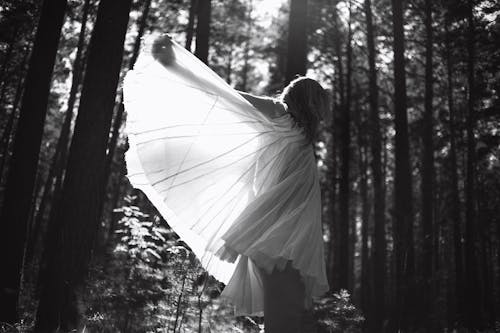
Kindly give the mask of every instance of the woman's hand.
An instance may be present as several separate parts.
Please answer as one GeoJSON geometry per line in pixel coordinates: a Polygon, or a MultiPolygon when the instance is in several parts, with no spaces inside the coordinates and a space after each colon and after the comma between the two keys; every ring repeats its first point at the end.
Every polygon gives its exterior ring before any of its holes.
{"type": "Polygon", "coordinates": [[[155,39],[153,43],[151,51],[153,58],[159,62],[164,66],[167,67],[171,65],[175,62],[175,56],[173,50],[173,44],[171,38],[168,34],[164,34],[155,39]]]}

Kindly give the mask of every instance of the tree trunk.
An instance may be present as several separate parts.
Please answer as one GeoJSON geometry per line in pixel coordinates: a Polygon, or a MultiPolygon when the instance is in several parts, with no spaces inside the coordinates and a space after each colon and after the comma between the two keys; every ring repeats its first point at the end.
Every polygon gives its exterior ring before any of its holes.
{"type": "Polygon", "coordinates": [[[339,194],[339,225],[340,249],[339,256],[340,260],[339,265],[339,288],[349,289],[350,255],[349,247],[350,239],[349,235],[350,223],[349,209],[350,197],[350,160],[351,156],[350,149],[351,142],[350,131],[350,120],[351,98],[352,86],[351,81],[352,65],[351,28],[349,25],[346,46],[346,96],[345,103],[341,109],[340,140],[340,171],[339,194]]]}
{"type": "Polygon", "coordinates": [[[285,84],[287,84],[294,79],[297,74],[305,76],[307,64],[307,12],[308,0],[291,0],[290,5],[290,10],[288,32],[288,46],[285,76],[285,84]]]}
{"type": "Polygon", "coordinates": [[[188,20],[188,24],[186,28],[186,39],[185,48],[189,51],[191,51],[192,39],[193,39],[194,31],[194,27],[197,10],[198,4],[198,0],[190,0],[189,16],[188,20]]]}
{"type": "Polygon", "coordinates": [[[468,81],[468,101],[466,127],[467,139],[467,161],[465,187],[466,232],[465,233],[466,287],[466,297],[465,301],[468,308],[466,312],[467,316],[466,325],[467,328],[473,330],[481,327],[481,302],[477,288],[479,288],[477,259],[477,234],[475,203],[475,171],[476,165],[474,129],[475,125],[474,117],[475,91],[474,72],[475,68],[475,32],[473,12],[474,6],[472,0],[468,0],[468,18],[467,49],[468,57],[467,61],[468,81]]]}
{"type": "MultiPolygon", "coordinates": [[[[0,69],[0,105],[5,104],[4,101],[5,93],[7,90],[8,82],[10,78],[10,73],[7,72],[7,67],[11,60],[13,52],[14,47],[17,41],[16,39],[13,39],[9,44],[3,60],[2,65],[0,69]]],[[[17,28],[14,34],[17,34],[17,28]]]]}
{"type": "Polygon", "coordinates": [[[366,316],[367,320],[371,319],[370,296],[371,292],[369,280],[370,265],[370,261],[368,244],[370,215],[370,209],[368,189],[368,177],[367,158],[368,160],[366,133],[366,123],[361,114],[362,110],[359,105],[357,98],[356,100],[355,113],[357,128],[358,163],[359,173],[359,193],[361,204],[361,281],[360,300],[361,308],[366,316]]]}
{"type": "Polygon", "coordinates": [[[381,331],[385,312],[385,299],[386,253],[385,222],[385,198],[383,186],[384,182],[381,151],[382,151],[382,138],[380,129],[378,91],[376,61],[376,53],[374,39],[374,30],[372,18],[371,0],[365,0],[364,5],[366,20],[369,75],[370,135],[372,160],[370,164],[373,176],[374,204],[374,221],[375,229],[374,236],[373,257],[374,273],[373,277],[374,295],[373,303],[371,307],[373,310],[373,321],[368,326],[375,331],[381,331]]]}
{"type": "Polygon", "coordinates": [[[145,0],[144,7],[142,12],[138,30],[134,45],[133,51],[128,66],[129,70],[133,69],[133,68],[138,57],[141,45],[141,41],[145,31],[147,27],[148,19],[152,0],[145,0]]]}
{"type": "MultiPolygon", "coordinates": [[[[336,128],[335,127],[336,123],[334,121],[331,127],[331,136],[330,151],[329,155],[330,159],[328,177],[328,192],[329,200],[328,198],[329,210],[329,231],[330,237],[329,241],[328,262],[328,277],[330,288],[330,290],[338,290],[338,245],[339,241],[338,232],[338,222],[337,199],[337,189],[338,185],[337,176],[338,172],[337,153],[338,153],[337,146],[338,141],[336,128]]],[[[336,105],[332,108],[336,111],[336,105]]]]}
{"type": "Polygon", "coordinates": [[[433,226],[434,218],[433,214],[434,210],[434,187],[435,181],[434,176],[435,172],[434,163],[433,122],[433,40],[432,13],[432,4],[431,0],[425,0],[425,19],[424,17],[426,35],[425,66],[425,85],[424,108],[422,139],[423,147],[421,189],[422,215],[423,234],[422,237],[423,255],[421,265],[422,273],[421,316],[427,331],[430,332],[431,328],[430,324],[433,311],[432,306],[432,297],[431,293],[433,264],[433,226]]]}
{"type": "MultiPolygon", "coordinates": [[[[346,241],[348,237],[348,229],[342,233],[341,228],[341,221],[339,211],[340,201],[337,197],[337,186],[339,186],[339,199],[341,196],[340,186],[337,177],[341,165],[337,160],[337,156],[341,153],[340,148],[342,140],[341,134],[342,132],[342,119],[345,106],[345,91],[340,30],[338,27],[338,22],[336,3],[333,3],[334,26],[335,62],[336,70],[333,85],[335,89],[333,93],[334,97],[333,113],[334,117],[332,129],[332,160],[334,164],[333,169],[333,182],[331,204],[332,213],[331,230],[331,254],[331,276],[330,286],[332,290],[337,290],[341,288],[340,279],[347,280],[347,264],[341,262],[342,253],[341,246],[348,246],[346,241]],[[340,276],[344,273],[344,277],[340,276]],[[337,199],[339,203],[337,206],[337,199]]],[[[344,258],[346,258],[347,251],[344,250],[344,258]]]]}
{"type": "Polygon", "coordinates": [[[63,189],[55,221],[55,241],[49,250],[47,267],[42,274],[44,282],[36,319],[35,330],[42,332],[52,331],[58,328],[67,331],[78,328],[80,316],[78,305],[78,291],[83,285],[99,225],[100,203],[103,199],[104,173],[106,157],[106,148],[121,65],[125,37],[131,4],[131,0],[116,1],[110,0],[101,0],[99,6],[90,44],[87,66],[74,133],[71,145],[63,189]]]}
{"type": "MultiPolygon", "coordinates": [[[[116,105],[117,111],[113,122],[113,126],[111,138],[108,144],[108,153],[106,157],[106,163],[104,175],[105,175],[104,182],[105,186],[101,190],[106,191],[108,182],[109,182],[111,175],[111,169],[120,133],[120,129],[123,122],[124,116],[123,93],[121,90],[118,100],[120,101],[116,105]]],[[[134,44],[134,48],[128,66],[129,70],[132,70],[138,57],[142,38],[147,27],[149,11],[150,11],[151,0],[147,0],[144,6],[137,35],[134,44]]],[[[100,211],[104,214],[103,210],[105,199],[101,203],[101,207],[100,211]]],[[[105,197],[105,193],[103,193],[103,197],[105,197]]],[[[112,207],[111,210],[115,208],[116,207],[112,207]]]]}
{"type": "Polygon", "coordinates": [[[198,4],[197,16],[196,35],[196,42],[195,55],[202,61],[206,64],[208,64],[209,44],[210,31],[211,9],[211,0],[200,0],[198,4]]]}
{"type": "Polygon", "coordinates": [[[453,93],[453,66],[451,54],[451,39],[449,31],[449,19],[446,17],[445,29],[446,39],[445,52],[447,71],[447,94],[449,113],[450,149],[450,153],[449,157],[450,161],[451,182],[450,215],[450,222],[452,225],[453,234],[454,254],[455,296],[456,320],[459,324],[463,323],[464,315],[464,296],[463,273],[463,251],[462,247],[461,214],[461,206],[458,182],[458,177],[456,133],[456,128],[455,111],[453,93]]]}
{"type": "Polygon", "coordinates": [[[395,162],[394,185],[394,227],[395,279],[395,295],[392,332],[396,329],[406,330],[411,326],[410,317],[415,308],[413,303],[416,295],[412,293],[414,286],[414,263],[413,230],[412,184],[410,162],[407,112],[407,100],[405,70],[405,58],[403,10],[403,0],[392,0],[392,17],[394,33],[393,49],[394,53],[394,102],[395,124],[395,162]]]}
{"type": "MultiPolygon", "coordinates": [[[[76,101],[77,95],[83,75],[83,52],[85,40],[86,29],[86,25],[90,8],[90,0],[85,0],[82,10],[81,26],[77,46],[77,51],[73,65],[73,71],[72,82],[69,95],[65,117],[64,121],[56,147],[56,150],[50,166],[48,176],[46,180],[40,206],[34,220],[34,226],[31,233],[28,235],[29,239],[26,250],[26,260],[31,261],[35,249],[40,235],[40,230],[51,192],[53,199],[57,197],[55,194],[56,189],[53,187],[55,178],[61,173],[64,168],[65,160],[66,152],[70,138],[71,126],[74,110],[74,105],[76,101]]],[[[51,205],[52,208],[56,201],[52,200],[51,205]]]]}
{"type": "Polygon", "coordinates": [[[66,0],[45,0],[42,5],[39,23],[27,76],[20,114],[6,186],[5,197],[1,212],[0,225],[3,233],[10,236],[5,237],[0,246],[0,258],[3,273],[0,282],[0,322],[13,323],[17,320],[17,307],[27,225],[32,197],[47,106],[53,68],[66,6],[66,0]]]}
{"type": "Polygon", "coordinates": [[[248,81],[249,68],[250,54],[250,48],[252,37],[253,23],[252,19],[253,5],[253,0],[249,0],[249,8],[246,17],[247,21],[246,22],[247,26],[245,38],[245,42],[243,54],[244,62],[241,75],[242,77],[241,86],[240,84],[239,90],[243,91],[247,91],[248,81]]]}
{"type": "Polygon", "coordinates": [[[0,142],[2,159],[0,163],[0,184],[3,177],[4,172],[7,159],[9,155],[9,146],[11,135],[13,130],[16,117],[17,110],[22,96],[23,91],[25,67],[30,53],[29,48],[26,48],[21,65],[19,69],[19,76],[14,97],[12,104],[12,109],[1,137],[0,142]]]}

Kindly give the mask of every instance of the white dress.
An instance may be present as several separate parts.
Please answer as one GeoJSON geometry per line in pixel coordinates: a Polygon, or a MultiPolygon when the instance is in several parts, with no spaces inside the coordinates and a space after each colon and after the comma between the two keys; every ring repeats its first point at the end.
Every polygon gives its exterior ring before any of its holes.
{"type": "Polygon", "coordinates": [[[288,113],[273,119],[264,116],[197,58],[176,43],[172,43],[167,67],[154,59],[151,53],[152,37],[146,42],[134,69],[127,73],[124,83],[124,101],[127,114],[126,131],[130,146],[126,154],[127,176],[133,186],[143,191],[182,240],[189,245],[209,273],[226,285],[221,297],[228,299],[235,307],[236,314],[263,315],[263,287],[261,274],[255,265],[270,272],[276,266],[281,269],[289,259],[303,278],[307,297],[319,296],[328,290],[325,269],[321,219],[321,202],[317,168],[312,147],[288,113]]]}

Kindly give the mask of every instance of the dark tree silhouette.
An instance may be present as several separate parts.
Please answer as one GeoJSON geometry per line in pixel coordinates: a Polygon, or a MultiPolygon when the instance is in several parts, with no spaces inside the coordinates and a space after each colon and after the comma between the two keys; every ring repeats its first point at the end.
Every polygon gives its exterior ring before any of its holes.
{"type": "Polygon", "coordinates": [[[49,332],[58,328],[67,331],[78,327],[80,316],[78,305],[78,292],[85,278],[99,225],[101,202],[103,198],[104,175],[106,158],[106,148],[123,54],[124,41],[131,4],[131,0],[124,1],[102,0],[99,5],[98,13],[89,48],[88,60],[79,109],[69,155],[67,169],[54,227],[55,235],[54,242],[48,250],[47,268],[42,272],[42,289],[35,328],[38,332],[49,332]]]}
{"type": "MultiPolygon", "coordinates": [[[[434,188],[435,184],[434,177],[435,170],[434,165],[434,137],[433,96],[433,38],[432,15],[433,9],[431,0],[425,0],[425,16],[424,20],[425,24],[426,39],[425,44],[425,85],[424,108],[422,138],[423,148],[422,167],[421,190],[423,235],[422,282],[422,319],[429,317],[432,312],[432,294],[431,287],[433,263],[433,245],[434,199],[434,188]]],[[[426,320],[426,325],[430,324],[430,320],[426,320]]],[[[430,325],[426,328],[430,330],[430,325]]]]}
{"type": "Polygon", "coordinates": [[[394,238],[395,278],[395,288],[392,324],[389,330],[394,331],[400,329],[407,330],[411,324],[409,317],[414,308],[411,303],[415,301],[415,295],[412,295],[414,276],[413,219],[412,185],[409,150],[406,79],[405,68],[405,48],[403,23],[403,0],[392,0],[392,17],[394,38],[393,42],[394,62],[394,103],[395,125],[395,162],[394,185],[394,224],[393,228],[394,238]]]}
{"type": "MultiPolygon", "coordinates": [[[[85,0],[82,10],[81,27],[78,38],[77,49],[73,66],[73,73],[71,86],[64,121],[57,144],[56,148],[45,183],[38,211],[34,218],[33,227],[29,235],[26,251],[26,260],[29,261],[33,258],[34,250],[41,235],[40,234],[42,224],[49,201],[58,202],[59,193],[67,157],[67,152],[70,140],[71,128],[76,100],[83,76],[84,66],[84,54],[86,26],[90,9],[90,0],[85,0]]],[[[50,212],[54,209],[53,204],[48,211],[50,212]]]]}
{"type": "Polygon", "coordinates": [[[456,124],[456,112],[454,98],[453,74],[454,68],[451,53],[451,38],[449,28],[450,13],[447,13],[445,20],[445,53],[447,80],[447,96],[449,119],[448,117],[450,141],[450,153],[449,157],[451,190],[450,201],[450,213],[449,220],[451,224],[450,230],[453,230],[454,267],[455,283],[454,293],[455,305],[455,312],[459,322],[463,322],[463,313],[464,309],[463,302],[464,297],[463,264],[462,230],[461,225],[462,220],[461,213],[461,205],[458,181],[457,150],[457,146],[456,139],[457,135],[456,124]]]}
{"type": "Polygon", "coordinates": [[[306,73],[307,57],[307,0],[291,0],[290,5],[290,12],[288,30],[288,49],[285,76],[285,84],[291,81],[298,74],[303,75],[306,73]]]}
{"type": "Polygon", "coordinates": [[[13,152],[6,185],[5,198],[0,216],[0,227],[6,236],[0,243],[0,260],[2,264],[2,273],[0,279],[0,322],[14,323],[17,319],[17,305],[26,236],[26,232],[31,206],[41,141],[49,94],[52,73],[53,69],[66,6],[66,0],[45,0],[42,6],[38,28],[27,74],[18,124],[14,142],[13,152]]]}
{"type": "Polygon", "coordinates": [[[196,40],[195,55],[202,61],[207,64],[208,62],[209,45],[210,33],[211,9],[211,0],[200,0],[197,6],[197,13],[196,36],[196,40]]]}
{"type": "Polygon", "coordinates": [[[385,300],[386,252],[385,223],[385,195],[383,186],[384,182],[381,151],[382,151],[382,137],[380,128],[379,103],[379,92],[377,80],[376,57],[376,52],[374,40],[375,36],[372,15],[371,0],[365,0],[364,5],[366,24],[369,73],[369,87],[370,127],[369,125],[371,157],[370,166],[372,171],[374,198],[374,234],[373,261],[373,302],[370,307],[373,311],[373,321],[370,323],[374,331],[380,331],[385,313],[385,300]]]}
{"type": "Polygon", "coordinates": [[[478,241],[475,202],[476,162],[474,130],[475,124],[475,35],[474,12],[474,1],[468,0],[467,3],[467,76],[468,90],[467,111],[466,126],[467,160],[465,186],[465,261],[466,295],[467,313],[466,324],[467,328],[472,329],[481,327],[481,304],[479,292],[477,289],[479,287],[477,246],[478,241]]]}
{"type": "Polygon", "coordinates": [[[193,39],[195,23],[196,15],[197,11],[198,3],[199,0],[190,0],[190,2],[188,24],[186,28],[186,37],[185,48],[190,51],[191,51],[192,39],[193,39]]]}

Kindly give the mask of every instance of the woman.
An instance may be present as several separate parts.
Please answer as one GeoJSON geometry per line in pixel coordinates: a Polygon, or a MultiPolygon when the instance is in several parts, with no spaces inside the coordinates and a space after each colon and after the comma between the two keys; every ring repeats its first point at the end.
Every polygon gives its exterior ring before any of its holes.
{"type": "Polygon", "coordinates": [[[311,299],[328,290],[324,265],[319,184],[312,143],[319,123],[327,114],[328,106],[327,94],[315,80],[299,77],[286,87],[278,100],[237,92],[195,57],[166,36],[147,39],[133,71],[127,74],[124,84],[124,100],[127,113],[127,131],[130,147],[126,154],[128,177],[132,185],[144,192],[174,230],[190,247],[210,274],[227,285],[221,295],[233,304],[237,315],[265,315],[266,332],[300,332],[301,314],[312,305],[311,299]]]}

